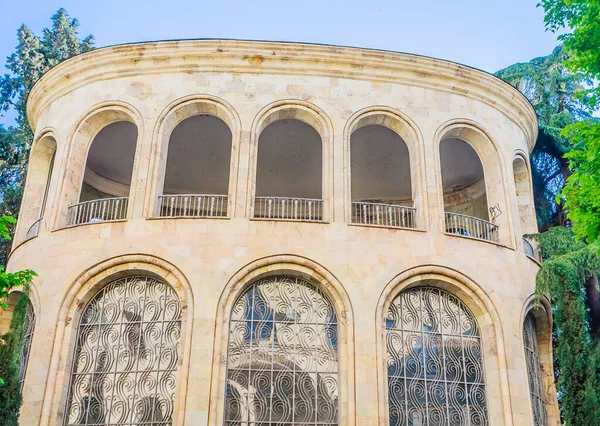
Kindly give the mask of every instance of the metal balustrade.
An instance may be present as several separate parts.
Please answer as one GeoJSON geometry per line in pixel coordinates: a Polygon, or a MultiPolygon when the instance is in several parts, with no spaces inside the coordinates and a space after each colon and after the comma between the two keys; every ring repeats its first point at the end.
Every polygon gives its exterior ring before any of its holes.
{"type": "Polygon", "coordinates": [[[540,251],[539,247],[535,247],[529,240],[524,237],[523,236],[523,241],[524,251],[526,255],[538,261],[538,262],[542,262],[541,249],[540,251]]]}
{"type": "Polygon", "coordinates": [[[352,215],[351,219],[352,223],[356,224],[387,227],[392,228],[416,228],[416,208],[398,205],[363,202],[352,202],[352,215]]]}
{"type": "Polygon", "coordinates": [[[461,214],[455,213],[445,212],[446,233],[471,238],[479,239],[499,243],[498,226],[488,221],[481,219],[461,214]]]}
{"type": "Polygon", "coordinates": [[[28,240],[34,238],[38,236],[40,231],[42,220],[44,218],[39,218],[31,225],[26,234],[25,240],[27,241],[28,240]]]}
{"type": "Polygon", "coordinates": [[[214,217],[227,217],[228,195],[192,194],[178,194],[176,195],[165,195],[159,196],[159,217],[169,217],[173,218],[182,217],[209,218],[214,217]]]}
{"type": "Polygon", "coordinates": [[[277,220],[306,221],[318,222],[323,220],[323,199],[296,198],[278,197],[255,197],[254,212],[254,218],[277,220]]]}
{"type": "Polygon", "coordinates": [[[95,223],[111,221],[122,220],[126,218],[128,203],[128,197],[120,197],[118,198],[107,198],[83,202],[69,206],[68,211],[68,226],[90,223],[95,223]]]}

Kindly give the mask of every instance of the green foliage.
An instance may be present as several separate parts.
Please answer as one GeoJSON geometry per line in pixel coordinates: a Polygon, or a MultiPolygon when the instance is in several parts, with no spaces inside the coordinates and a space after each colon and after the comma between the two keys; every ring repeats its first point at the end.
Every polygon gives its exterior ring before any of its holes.
{"type": "Polygon", "coordinates": [[[18,426],[18,415],[22,399],[20,377],[20,358],[23,350],[25,329],[24,329],[25,319],[29,302],[29,290],[27,286],[17,300],[13,312],[9,330],[6,334],[1,337],[0,346],[0,375],[3,379],[0,383],[0,424],[4,426],[18,426]]]}
{"type": "MultiPolygon", "coordinates": [[[[562,41],[569,56],[566,64],[572,70],[585,73],[589,78],[596,81],[600,80],[600,0],[543,0],[538,4],[544,8],[546,28],[552,31],[567,30],[557,38],[562,41]]],[[[600,103],[600,90],[597,86],[587,88],[582,94],[588,97],[591,105],[597,107],[600,103]]]]}
{"type": "Polygon", "coordinates": [[[548,293],[552,298],[555,346],[554,353],[558,374],[557,388],[563,417],[566,426],[585,425],[597,425],[600,417],[600,406],[597,399],[600,394],[600,347],[595,337],[590,334],[590,321],[586,297],[586,284],[600,274],[600,259],[597,246],[587,245],[575,239],[572,231],[563,227],[554,227],[543,233],[531,237],[539,242],[544,261],[536,279],[536,292],[539,297],[548,293]]]}
{"type": "Polygon", "coordinates": [[[562,200],[556,198],[561,191],[570,173],[568,160],[564,158],[564,154],[572,149],[571,142],[560,133],[568,124],[591,118],[591,110],[585,98],[581,98],[578,94],[590,84],[590,79],[582,73],[571,73],[563,63],[568,58],[562,46],[558,46],[550,55],[533,59],[526,63],[517,63],[497,72],[496,75],[517,88],[528,98],[534,107],[539,118],[540,132],[531,156],[533,189],[539,229],[544,230],[553,225],[563,225],[565,221],[562,200]]]}
{"type": "MultiPolygon", "coordinates": [[[[26,101],[32,87],[47,70],[64,60],[93,48],[93,36],[88,36],[81,40],[77,34],[78,23],[76,19],[71,19],[65,10],[61,8],[52,17],[52,26],[43,30],[41,37],[36,36],[26,25],[22,25],[17,31],[18,43],[14,52],[7,58],[6,67],[10,73],[0,77],[0,113],[14,107],[17,113],[17,127],[6,128],[0,125],[0,214],[18,217],[26,174],[29,152],[33,138],[33,133],[26,118],[26,101]]],[[[5,241],[0,246],[0,265],[5,263],[10,246],[5,241]]]]}
{"type": "Polygon", "coordinates": [[[573,173],[569,178],[563,192],[566,200],[565,204],[568,210],[568,216],[578,237],[591,243],[600,242],[600,125],[588,122],[581,122],[568,127],[564,133],[570,140],[583,147],[573,150],[564,156],[570,160],[570,166],[573,173]]]}
{"type": "MultiPolygon", "coordinates": [[[[31,282],[32,278],[36,275],[34,271],[28,270],[19,271],[10,273],[4,272],[4,268],[0,265],[0,308],[6,308],[6,301],[9,293],[12,288],[25,285],[31,282]]],[[[14,218],[7,216],[0,217],[0,240],[10,240],[10,226],[16,222],[14,218]]]]}

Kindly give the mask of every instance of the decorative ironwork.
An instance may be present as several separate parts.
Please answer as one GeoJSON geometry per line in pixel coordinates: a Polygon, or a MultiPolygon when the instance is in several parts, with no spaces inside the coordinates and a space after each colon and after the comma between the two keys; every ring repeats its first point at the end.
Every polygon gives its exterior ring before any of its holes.
{"type": "Polygon", "coordinates": [[[323,199],[317,199],[297,198],[275,197],[255,197],[254,217],[263,219],[301,221],[323,221],[323,199]]]}
{"type": "Polygon", "coordinates": [[[283,276],[264,278],[253,284],[237,300],[232,309],[228,347],[227,384],[225,404],[225,424],[239,426],[266,425],[338,425],[338,352],[337,319],[335,308],[325,294],[314,285],[300,278],[283,276]]]}
{"type": "Polygon", "coordinates": [[[68,207],[68,226],[90,223],[94,223],[121,220],[126,218],[128,206],[128,197],[120,197],[118,198],[107,198],[83,202],[68,207]]]}
{"type": "Polygon", "coordinates": [[[227,213],[228,195],[187,194],[180,194],[176,195],[165,195],[159,196],[159,217],[195,217],[199,218],[226,217],[227,213]]]}
{"type": "Polygon", "coordinates": [[[31,302],[28,302],[23,328],[24,328],[24,338],[22,350],[20,356],[20,386],[22,391],[24,383],[27,370],[30,353],[31,345],[32,343],[35,325],[35,314],[31,302]]]}
{"type": "Polygon", "coordinates": [[[445,212],[446,233],[465,237],[485,240],[497,243],[499,243],[498,226],[489,221],[465,215],[456,213],[445,212]]]}
{"type": "Polygon", "coordinates": [[[117,425],[122,426],[171,425],[174,407],[174,397],[176,385],[176,372],[180,350],[180,335],[182,310],[179,298],[171,287],[155,279],[142,276],[134,276],[117,280],[106,285],[87,305],[80,321],[64,425],[117,425]]]}
{"type": "Polygon", "coordinates": [[[547,426],[547,416],[545,406],[541,367],[538,348],[536,320],[531,312],[525,317],[524,328],[524,341],[528,378],[531,400],[534,422],[534,426],[547,426]]]}
{"type": "Polygon", "coordinates": [[[401,292],[391,303],[386,315],[385,333],[387,352],[388,393],[390,426],[444,425],[449,426],[471,426],[488,425],[487,403],[480,333],[476,320],[464,304],[453,295],[443,290],[431,287],[418,287],[401,292]]]}
{"type": "Polygon", "coordinates": [[[379,226],[393,228],[416,228],[416,208],[398,205],[377,203],[359,202],[352,202],[352,223],[366,225],[379,226]]]}
{"type": "Polygon", "coordinates": [[[34,238],[38,236],[40,231],[42,220],[44,218],[39,218],[31,225],[26,234],[25,240],[27,241],[28,240],[34,238]]]}

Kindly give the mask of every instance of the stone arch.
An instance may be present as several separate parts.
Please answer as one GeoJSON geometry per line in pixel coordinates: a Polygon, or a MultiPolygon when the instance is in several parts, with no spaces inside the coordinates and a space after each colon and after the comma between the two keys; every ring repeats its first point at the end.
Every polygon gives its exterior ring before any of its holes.
{"type": "MultiPolygon", "coordinates": [[[[134,194],[137,181],[136,176],[138,165],[137,154],[139,150],[141,138],[143,134],[143,120],[141,114],[132,106],[123,102],[112,101],[99,104],[90,108],[80,117],[68,138],[68,144],[60,164],[66,164],[62,169],[60,195],[60,202],[53,221],[55,227],[63,227],[67,225],[68,206],[78,203],[84,179],[85,169],[90,149],[97,134],[108,126],[120,122],[132,123],[137,129],[136,146],[133,161],[131,184],[127,190],[130,196],[134,194]]],[[[106,186],[111,186],[111,181],[103,182],[106,186]]],[[[117,187],[121,189],[119,184],[115,182],[117,187]]]]}
{"type": "Polygon", "coordinates": [[[44,404],[42,408],[42,418],[51,424],[63,424],[69,389],[73,352],[78,334],[78,327],[83,310],[91,299],[95,297],[104,286],[117,279],[129,276],[142,275],[156,279],[172,288],[180,300],[182,312],[181,345],[180,360],[176,375],[177,385],[174,402],[173,425],[178,426],[184,425],[185,397],[187,393],[192,333],[192,322],[194,305],[193,293],[189,282],[183,273],[174,265],[158,257],[142,254],[132,254],[111,258],[90,267],[78,276],[68,288],[62,301],[57,320],[58,326],[55,337],[55,343],[52,351],[49,372],[49,378],[46,385],[44,404]]]}
{"type": "Polygon", "coordinates": [[[338,321],[339,367],[339,425],[350,425],[355,423],[354,400],[354,326],[353,311],[350,299],[343,286],[336,277],[323,266],[307,258],[294,255],[276,255],[255,260],[238,270],[229,280],[222,292],[217,306],[214,351],[213,359],[221,361],[213,363],[211,386],[211,399],[208,424],[213,426],[222,425],[224,421],[225,378],[230,315],[233,304],[249,285],[264,277],[283,275],[302,278],[316,285],[325,293],[336,309],[338,321]]]}
{"type": "Polygon", "coordinates": [[[513,425],[511,402],[509,398],[509,389],[502,324],[497,310],[493,301],[483,288],[468,277],[453,269],[437,265],[422,265],[404,271],[393,278],[385,287],[380,296],[375,314],[378,362],[379,414],[379,424],[389,425],[386,357],[384,333],[384,316],[395,297],[405,290],[416,287],[427,286],[439,288],[450,293],[459,299],[475,317],[480,330],[484,350],[483,358],[489,418],[503,418],[506,425],[513,425]]]}
{"type": "Polygon", "coordinates": [[[19,226],[15,242],[35,237],[41,230],[44,216],[49,216],[48,212],[51,210],[53,197],[50,196],[50,190],[56,183],[56,177],[52,179],[58,168],[54,167],[57,150],[58,135],[55,129],[48,128],[41,131],[32,144],[27,171],[27,175],[23,199],[19,215],[20,221],[24,226],[19,226]]]}
{"type": "Polygon", "coordinates": [[[241,122],[238,114],[232,106],[222,99],[210,95],[198,94],[180,98],[169,104],[160,115],[155,126],[152,139],[153,145],[151,164],[151,177],[148,182],[151,182],[150,199],[146,200],[147,210],[147,215],[152,216],[159,215],[158,196],[162,194],[164,187],[170,137],[177,126],[185,120],[192,117],[202,115],[214,117],[220,120],[229,128],[232,137],[231,144],[228,190],[228,216],[233,216],[236,204],[237,188],[237,172],[239,164],[239,150],[241,134],[241,122]]]}
{"type": "MultiPolygon", "coordinates": [[[[522,360],[521,364],[524,370],[524,377],[527,377],[526,349],[524,343],[524,326],[526,319],[529,314],[533,315],[535,321],[539,354],[543,377],[542,382],[544,394],[546,414],[549,425],[559,424],[561,423],[556,390],[554,372],[554,365],[552,343],[552,335],[553,325],[551,305],[550,300],[545,296],[538,298],[535,294],[531,294],[526,300],[523,306],[519,320],[518,335],[518,342],[522,342],[522,360]]],[[[528,399],[528,404],[531,422],[533,425],[533,413],[531,401],[528,399]]],[[[530,394],[529,386],[525,393],[530,394]]]]}
{"type": "Polygon", "coordinates": [[[352,160],[351,139],[353,132],[368,126],[382,126],[392,131],[399,136],[406,146],[408,150],[412,199],[414,205],[417,209],[417,228],[427,228],[427,204],[423,169],[424,159],[424,147],[422,134],[416,123],[403,113],[391,107],[377,105],[365,108],[356,112],[348,119],[344,129],[344,152],[346,168],[345,191],[346,220],[351,221],[352,211],[351,207],[352,197],[352,169],[351,164],[352,160]]]}
{"type": "Polygon", "coordinates": [[[258,113],[253,122],[250,137],[250,158],[252,162],[249,168],[247,193],[252,201],[248,203],[247,211],[248,217],[254,217],[255,208],[253,200],[256,195],[256,183],[258,168],[259,139],[263,131],[270,125],[282,120],[295,120],[309,126],[320,135],[322,149],[321,154],[321,196],[323,203],[322,221],[327,221],[331,219],[331,215],[333,187],[333,126],[328,116],[316,105],[300,100],[291,99],[278,101],[266,106],[258,113]]]}
{"type": "MultiPolygon", "coordinates": [[[[513,226],[512,215],[507,213],[510,205],[505,182],[505,165],[501,151],[497,143],[492,137],[490,133],[479,124],[467,119],[456,119],[442,124],[435,133],[436,148],[434,152],[436,159],[438,182],[440,182],[439,197],[439,205],[444,207],[444,195],[442,185],[442,171],[443,165],[440,151],[441,143],[446,140],[458,140],[464,142],[475,152],[481,163],[483,178],[483,182],[471,186],[464,191],[466,203],[474,196],[480,195],[485,191],[486,209],[498,205],[501,212],[494,220],[488,212],[489,221],[498,225],[499,243],[509,246],[513,246],[513,226]]],[[[446,229],[445,223],[440,229],[446,229]]],[[[443,213],[440,218],[444,219],[443,213]]]]}
{"type": "MultiPolygon", "coordinates": [[[[37,320],[40,316],[39,296],[36,288],[32,282],[28,287],[28,302],[27,311],[25,315],[24,330],[24,343],[21,352],[20,363],[20,375],[21,389],[24,399],[27,395],[27,388],[29,380],[32,376],[28,374],[29,364],[29,360],[33,345],[37,320]]],[[[0,336],[9,331],[11,322],[15,307],[20,297],[23,293],[23,287],[12,288],[9,292],[7,303],[7,309],[0,309],[0,336]]]]}
{"type": "MultiPolygon", "coordinates": [[[[532,181],[528,157],[523,151],[517,151],[513,156],[512,169],[515,188],[515,203],[518,209],[518,214],[519,220],[514,221],[520,223],[521,234],[528,234],[537,233],[537,225],[536,214],[534,205],[532,181]]],[[[517,245],[520,243],[517,240],[517,245]]]]}

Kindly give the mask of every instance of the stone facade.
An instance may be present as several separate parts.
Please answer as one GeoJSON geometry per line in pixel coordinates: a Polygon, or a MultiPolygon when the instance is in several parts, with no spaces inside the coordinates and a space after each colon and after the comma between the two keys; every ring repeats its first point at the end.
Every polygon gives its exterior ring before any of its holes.
{"type": "MultiPolygon", "coordinates": [[[[319,285],[336,307],[339,324],[339,425],[388,425],[385,326],[384,316],[392,299],[404,289],[424,283],[442,288],[456,295],[473,313],[481,331],[489,425],[533,425],[523,338],[524,318],[531,309],[538,263],[526,254],[522,235],[536,231],[528,157],[538,134],[535,111],[520,93],[491,75],[457,64],[419,56],[351,48],[287,43],[200,40],[133,44],[104,48],[72,58],[49,71],[34,87],[28,100],[28,113],[35,135],[23,204],[8,270],[31,268],[38,273],[31,295],[37,319],[25,383],[21,425],[63,425],[77,328],[84,306],[100,288],[116,277],[137,273],[157,277],[174,288],[182,303],[181,352],[179,356],[173,418],[173,425],[223,425],[226,387],[227,343],[231,306],[243,289],[256,279],[275,274],[298,275],[319,285]],[[156,201],[163,188],[169,136],[179,122],[198,113],[216,116],[226,123],[232,134],[227,216],[208,218],[156,218],[156,201]],[[300,120],[314,128],[322,139],[322,177],[323,221],[314,222],[257,219],[253,217],[258,140],[266,126],[283,118],[300,120]],[[416,229],[400,229],[351,223],[350,137],[354,130],[369,125],[382,125],[395,131],[408,145],[416,229]],[[89,146],[102,128],[120,120],[137,125],[137,142],[126,217],[121,220],[67,226],[68,206],[78,203],[89,146]],[[449,234],[445,223],[439,143],[450,136],[470,143],[483,164],[488,207],[497,205],[501,212],[493,221],[498,227],[498,242],[449,234]],[[39,233],[27,229],[42,215],[39,233]],[[51,156],[55,156],[50,183],[46,184],[51,156]]],[[[552,368],[549,314],[536,309],[548,424],[559,424],[552,368]]],[[[480,197],[480,188],[469,188],[474,197],[480,197]]]]}

